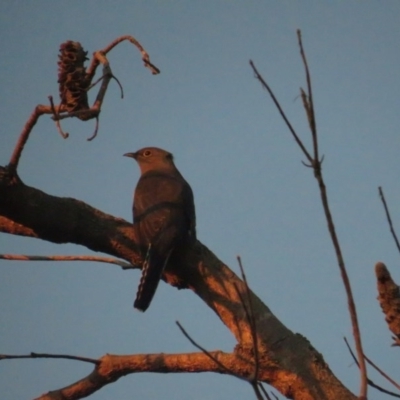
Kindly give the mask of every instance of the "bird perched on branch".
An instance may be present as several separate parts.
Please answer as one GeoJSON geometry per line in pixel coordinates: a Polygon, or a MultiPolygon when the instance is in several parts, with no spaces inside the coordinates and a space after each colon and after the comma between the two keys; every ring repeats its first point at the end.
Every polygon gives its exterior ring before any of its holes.
{"type": "Polygon", "coordinates": [[[127,153],[123,155],[135,159],[140,167],[141,175],[135,190],[133,208],[133,219],[144,261],[142,268],[142,275],[135,300],[134,307],[144,312],[148,308],[156,290],[164,269],[171,255],[175,254],[196,240],[195,221],[195,210],[192,190],[174,164],[172,154],[162,149],[154,147],[147,147],[132,153],[127,153]]]}

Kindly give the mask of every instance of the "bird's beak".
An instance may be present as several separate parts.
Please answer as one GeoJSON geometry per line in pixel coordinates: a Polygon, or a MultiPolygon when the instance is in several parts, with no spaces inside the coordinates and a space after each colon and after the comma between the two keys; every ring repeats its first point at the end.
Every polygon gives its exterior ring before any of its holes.
{"type": "Polygon", "coordinates": [[[137,155],[137,153],[126,153],[122,156],[133,158],[136,159],[137,155]]]}

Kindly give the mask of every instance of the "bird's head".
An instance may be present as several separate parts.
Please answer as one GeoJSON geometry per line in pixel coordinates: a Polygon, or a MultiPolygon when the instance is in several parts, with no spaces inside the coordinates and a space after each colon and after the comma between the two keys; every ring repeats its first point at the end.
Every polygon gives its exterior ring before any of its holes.
{"type": "Polygon", "coordinates": [[[146,172],[151,170],[166,169],[176,169],[173,160],[173,155],[167,151],[156,147],[146,147],[132,153],[127,153],[123,156],[134,158],[139,165],[142,174],[146,172]]]}

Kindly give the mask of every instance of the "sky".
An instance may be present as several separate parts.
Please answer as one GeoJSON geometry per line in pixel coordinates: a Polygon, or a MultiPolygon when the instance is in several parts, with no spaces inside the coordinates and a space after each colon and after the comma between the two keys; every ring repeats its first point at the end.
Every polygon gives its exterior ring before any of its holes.
{"type": "MultiPolygon", "coordinates": [[[[241,256],[251,288],[288,328],[305,336],[322,355],[338,378],[355,394],[359,388],[359,373],[345,346],[343,336],[352,341],[347,302],[312,172],[300,163],[304,159],[267,94],[254,77],[249,65],[250,58],[271,86],[306,145],[311,143],[298,89],[306,85],[295,32],[300,28],[312,76],[321,154],[325,156],[323,167],[331,208],[354,292],[365,353],[396,380],[399,359],[376,298],[375,262],[384,261],[395,280],[400,283],[399,254],[390,235],[377,188],[382,185],[396,226],[400,232],[399,129],[400,2],[395,0],[330,2],[308,1],[143,1],[27,2],[6,0],[0,3],[0,119],[2,123],[0,165],[7,164],[23,126],[36,104],[47,104],[50,93],[57,99],[57,58],[59,45],[66,40],[79,41],[90,55],[119,36],[129,34],[139,40],[162,73],[156,77],[143,67],[137,49],[123,42],[108,55],[112,70],[123,86],[125,97],[121,100],[118,85],[111,81],[102,109],[98,137],[90,143],[85,139],[93,133],[94,122],[63,121],[62,126],[71,136],[62,140],[49,116],[41,118],[31,134],[20,161],[19,174],[24,183],[53,195],[79,199],[109,214],[131,221],[132,194],[139,175],[138,166],[122,155],[145,146],[158,146],[174,153],[177,166],[194,190],[198,238],[237,273],[236,255],[241,256]]],[[[205,349],[232,351],[236,340],[217,318],[190,290],[177,290],[162,282],[148,311],[143,314],[131,308],[139,279],[139,271],[124,271],[108,264],[0,261],[0,354],[26,354],[32,352],[62,353],[97,358],[105,354],[166,353],[196,351],[174,324],[177,319],[205,349]]],[[[132,374],[90,396],[92,400],[137,398],[210,400],[254,397],[249,385],[233,378],[214,374],[147,374],[132,374]]],[[[28,399],[67,385],[89,374],[93,366],[71,360],[6,360],[0,363],[0,390],[4,399],[28,399]]],[[[68,244],[60,245],[0,233],[0,253],[43,255],[92,254],[87,248],[68,244]]],[[[391,389],[371,368],[369,378],[391,389]]],[[[371,388],[369,398],[379,400],[387,397],[371,388]]]]}

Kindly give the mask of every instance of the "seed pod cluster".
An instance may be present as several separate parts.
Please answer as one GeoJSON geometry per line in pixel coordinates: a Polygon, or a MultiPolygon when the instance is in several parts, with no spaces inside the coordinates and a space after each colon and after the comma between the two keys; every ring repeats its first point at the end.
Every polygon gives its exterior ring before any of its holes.
{"type": "MultiPolygon", "coordinates": [[[[60,45],[58,67],[58,74],[59,92],[63,108],[69,112],[83,111],[89,109],[87,92],[90,82],[87,77],[86,70],[84,64],[87,59],[87,51],[84,51],[80,43],[72,41],[66,41],[60,45]]],[[[82,120],[87,120],[87,113],[82,113],[76,116],[82,120]]]]}

